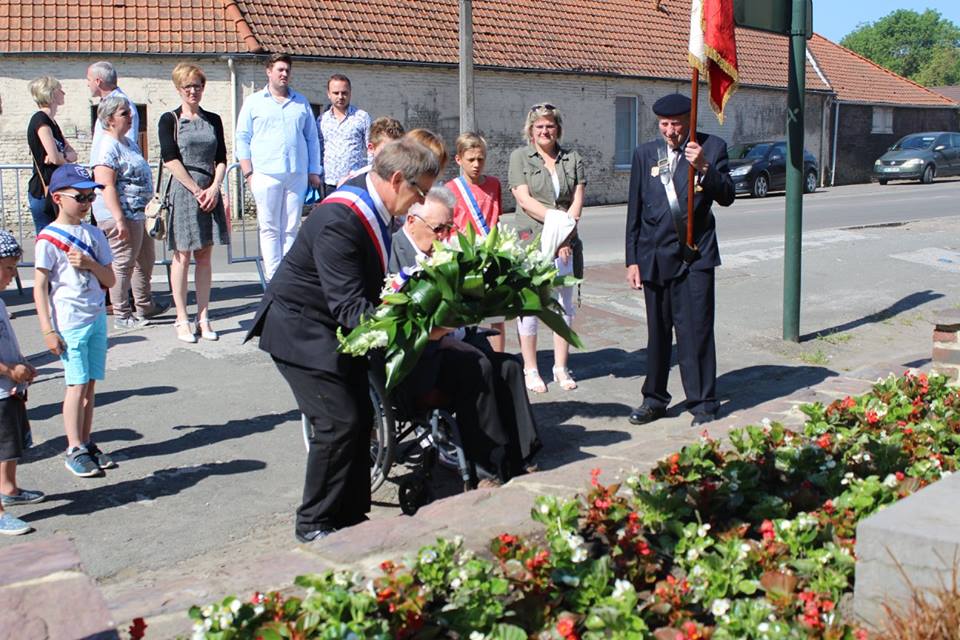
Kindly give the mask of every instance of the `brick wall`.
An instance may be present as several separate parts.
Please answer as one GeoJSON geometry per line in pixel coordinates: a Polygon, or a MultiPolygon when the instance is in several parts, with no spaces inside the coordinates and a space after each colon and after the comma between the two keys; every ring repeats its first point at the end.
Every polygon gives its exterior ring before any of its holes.
{"type": "Polygon", "coordinates": [[[893,133],[887,134],[872,133],[873,109],[872,105],[852,105],[844,103],[840,105],[837,151],[836,184],[869,183],[873,164],[892,144],[902,137],[915,132],[944,130],[949,131],[960,131],[960,111],[954,108],[893,108],[893,133]]]}
{"type": "MultiPolygon", "coordinates": [[[[488,172],[506,182],[509,153],[523,143],[520,132],[529,105],[545,102],[556,104],[564,114],[564,144],[579,151],[586,161],[588,178],[587,201],[590,205],[625,202],[630,171],[613,167],[615,104],[616,96],[638,97],[638,134],[641,142],[656,135],[656,123],[650,107],[657,98],[672,91],[689,92],[688,83],[581,75],[479,71],[475,73],[477,124],[490,143],[488,172]]],[[[389,114],[399,119],[407,128],[427,127],[441,134],[451,145],[458,132],[458,85],[456,69],[403,67],[398,65],[334,64],[317,61],[295,61],[292,85],[314,103],[326,103],[325,80],[336,71],[352,77],[355,103],[375,117],[389,114]]],[[[26,87],[30,80],[45,73],[56,76],[64,86],[67,98],[56,119],[84,162],[89,157],[91,99],[85,83],[85,67],[99,57],[46,55],[5,56],[2,77],[3,112],[0,116],[0,163],[30,163],[25,138],[26,124],[36,108],[26,87]]],[[[702,90],[700,130],[720,135],[730,143],[785,137],[786,92],[743,87],[729,105],[726,123],[721,127],[710,110],[702,90]]],[[[188,59],[159,56],[112,56],[120,76],[120,86],[136,102],[145,106],[149,158],[158,159],[156,123],[162,113],[180,104],[169,75],[175,63],[188,59]]],[[[228,134],[228,150],[232,153],[232,106],[229,68],[221,58],[190,59],[204,69],[208,79],[203,106],[222,115],[228,134]]],[[[248,58],[235,64],[238,102],[265,83],[262,64],[248,58]]],[[[805,147],[820,158],[822,96],[810,95],[807,104],[805,147]]],[[[17,209],[10,176],[4,176],[4,206],[8,216],[17,209]]],[[[456,174],[454,164],[447,171],[448,178],[456,174]]],[[[514,207],[507,191],[506,209],[514,207]]]]}

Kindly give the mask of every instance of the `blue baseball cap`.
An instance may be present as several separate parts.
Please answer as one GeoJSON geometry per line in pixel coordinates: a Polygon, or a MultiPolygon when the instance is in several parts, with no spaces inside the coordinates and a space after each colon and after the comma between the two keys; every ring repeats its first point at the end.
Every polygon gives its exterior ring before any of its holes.
{"type": "Polygon", "coordinates": [[[99,188],[102,189],[103,185],[95,182],[90,173],[85,167],[75,164],[66,164],[57,168],[52,175],[49,184],[48,190],[52,193],[66,188],[87,189],[99,188]]]}

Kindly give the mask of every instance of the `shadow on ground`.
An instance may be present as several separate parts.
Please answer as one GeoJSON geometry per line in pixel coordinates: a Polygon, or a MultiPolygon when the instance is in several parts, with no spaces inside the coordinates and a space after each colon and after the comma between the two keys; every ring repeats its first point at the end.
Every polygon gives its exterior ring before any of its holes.
{"type": "Polygon", "coordinates": [[[944,294],[928,290],[923,290],[906,296],[886,308],[872,314],[838,325],[813,332],[800,336],[800,342],[809,341],[818,338],[851,330],[864,325],[878,323],[910,310],[921,306],[935,300],[945,297],[944,294]]]}
{"type": "Polygon", "coordinates": [[[177,494],[211,476],[242,474],[264,469],[267,463],[259,460],[241,459],[228,462],[209,463],[192,467],[159,469],[147,477],[68,492],[47,495],[46,503],[66,501],[66,503],[37,510],[22,516],[29,523],[57,516],[87,515],[99,511],[137,502],[143,502],[177,494]]]}
{"type": "Polygon", "coordinates": [[[727,415],[733,412],[748,409],[777,398],[788,396],[801,389],[815,385],[830,377],[836,376],[837,372],[827,368],[813,366],[755,365],[731,371],[720,376],[717,381],[718,395],[721,401],[720,416],[727,415]]]}
{"type": "Polygon", "coordinates": [[[229,440],[243,438],[251,434],[267,432],[283,423],[298,421],[300,415],[298,411],[292,410],[282,414],[266,414],[255,417],[231,420],[224,424],[186,425],[174,426],[173,431],[187,431],[179,436],[158,442],[146,443],[112,451],[112,455],[118,461],[137,459],[175,454],[229,440]]]}

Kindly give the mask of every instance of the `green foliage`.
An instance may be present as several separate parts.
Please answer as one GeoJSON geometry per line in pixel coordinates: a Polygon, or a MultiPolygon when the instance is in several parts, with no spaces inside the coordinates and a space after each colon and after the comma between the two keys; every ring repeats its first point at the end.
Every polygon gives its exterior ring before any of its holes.
{"type": "Polygon", "coordinates": [[[365,638],[502,640],[543,639],[712,639],[863,640],[864,632],[838,610],[838,602],[851,594],[854,576],[854,538],[858,521],[957,469],[960,446],[960,397],[942,377],[909,372],[878,381],[869,394],[801,407],[808,420],[798,432],[768,421],[731,431],[729,448],[706,436],[659,461],[648,474],[626,478],[625,485],[600,483],[600,469],[593,470],[589,489],[574,498],[537,497],[530,516],[544,527],[543,535],[531,541],[505,532],[493,539],[484,555],[464,549],[461,540],[438,540],[420,550],[409,567],[387,560],[373,580],[341,572],[298,577],[296,584],[306,591],[302,598],[258,593],[246,604],[231,596],[219,603],[191,609],[196,638],[216,640],[365,638]]]}
{"type": "Polygon", "coordinates": [[[902,9],[893,12],[873,23],[863,24],[842,39],[840,44],[890,70],[926,86],[945,85],[960,82],[960,27],[930,8],[921,13],[910,10],[902,9]]]}

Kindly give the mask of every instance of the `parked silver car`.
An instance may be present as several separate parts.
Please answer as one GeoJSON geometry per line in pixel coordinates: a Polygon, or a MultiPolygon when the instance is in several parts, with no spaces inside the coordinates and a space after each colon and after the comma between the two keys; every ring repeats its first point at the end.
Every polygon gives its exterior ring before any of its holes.
{"type": "Polygon", "coordinates": [[[932,182],[935,176],[960,175],[960,133],[946,132],[925,132],[907,135],[898,141],[875,162],[871,176],[883,186],[890,180],[903,179],[916,179],[925,184],[932,182]]]}

